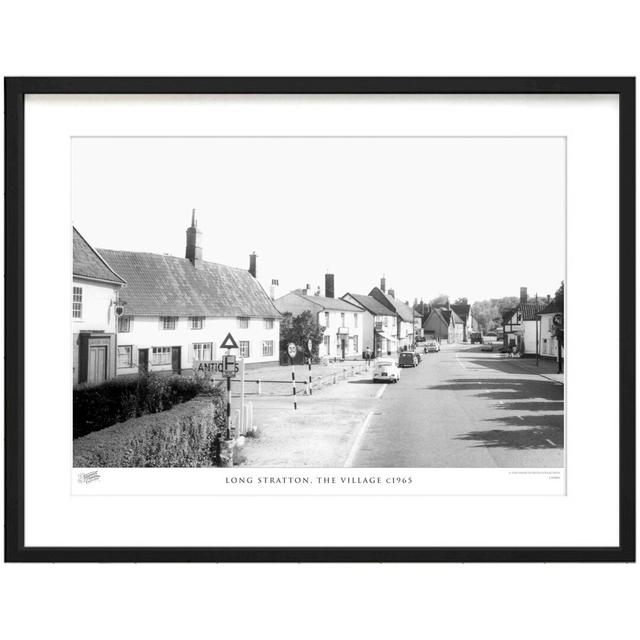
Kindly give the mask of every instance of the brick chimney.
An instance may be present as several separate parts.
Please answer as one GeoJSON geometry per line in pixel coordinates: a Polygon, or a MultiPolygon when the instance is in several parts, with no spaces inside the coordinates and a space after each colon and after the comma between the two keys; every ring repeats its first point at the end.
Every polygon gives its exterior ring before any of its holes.
{"type": "Polygon", "coordinates": [[[547,303],[550,303],[551,299],[550,293],[549,295],[548,293],[546,297],[547,303]]]}
{"type": "Polygon", "coordinates": [[[185,257],[189,260],[196,269],[201,269],[203,261],[203,253],[201,243],[202,232],[197,229],[197,221],[195,217],[195,209],[193,209],[191,226],[186,230],[186,248],[185,257]]]}
{"type": "Polygon", "coordinates": [[[394,290],[390,288],[388,291],[389,296],[392,296],[390,297],[395,298],[395,292],[394,290]]]}
{"type": "Polygon", "coordinates": [[[250,254],[250,262],[249,271],[251,275],[255,278],[257,277],[257,256],[255,252],[255,251],[250,254]]]}
{"type": "Polygon", "coordinates": [[[383,275],[380,281],[380,288],[382,292],[386,292],[386,279],[384,275],[383,275]]]}
{"type": "Polygon", "coordinates": [[[325,297],[330,298],[334,298],[335,296],[334,274],[327,273],[325,276],[325,297]]]}
{"type": "Polygon", "coordinates": [[[528,299],[527,291],[527,287],[520,287],[520,303],[522,304],[527,303],[528,299]]]}

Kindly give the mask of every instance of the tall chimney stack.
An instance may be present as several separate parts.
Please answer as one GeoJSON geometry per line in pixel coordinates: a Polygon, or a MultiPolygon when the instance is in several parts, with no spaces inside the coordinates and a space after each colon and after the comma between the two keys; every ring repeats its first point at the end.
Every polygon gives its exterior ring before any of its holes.
{"type": "Polygon", "coordinates": [[[327,273],[325,276],[325,297],[330,298],[335,298],[334,274],[327,273]]]}
{"type": "Polygon", "coordinates": [[[380,288],[382,292],[386,292],[386,279],[384,275],[383,275],[380,282],[380,288]]]}
{"type": "Polygon", "coordinates": [[[195,215],[195,209],[193,209],[191,226],[186,230],[186,248],[185,257],[189,260],[196,269],[202,269],[203,255],[201,243],[202,232],[197,229],[197,221],[195,215]]]}
{"type": "Polygon", "coordinates": [[[395,298],[395,292],[394,290],[390,288],[388,291],[389,296],[392,296],[390,297],[395,298]]]}
{"type": "Polygon", "coordinates": [[[277,295],[279,283],[278,279],[273,279],[271,280],[270,291],[270,296],[273,301],[277,298],[277,295]]]}
{"type": "Polygon", "coordinates": [[[255,278],[257,277],[257,256],[255,252],[255,251],[250,254],[250,262],[249,271],[251,275],[255,278]]]}
{"type": "Polygon", "coordinates": [[[522,304],[527,303],[528,299],[527,291],[527,287],[520,287],[520,303],[522,304]]]}

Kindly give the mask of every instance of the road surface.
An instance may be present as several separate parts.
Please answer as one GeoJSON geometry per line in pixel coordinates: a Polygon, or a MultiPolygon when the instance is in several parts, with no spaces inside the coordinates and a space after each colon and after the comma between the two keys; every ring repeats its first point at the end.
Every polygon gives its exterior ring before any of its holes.
{"type": "Polygon", "coordinates": [[[535,361],[506,358],[503,354],[482,352],[479,346],[450,345],[438,353],[428,354],[417,368],[403,368],[400,383],[385,385],[373,396],[368,416],[362,425],[346,461],[348,467],[564,467],[564,385],[536,372],[549,370],[549,366],[536,370],[535,361]]]}

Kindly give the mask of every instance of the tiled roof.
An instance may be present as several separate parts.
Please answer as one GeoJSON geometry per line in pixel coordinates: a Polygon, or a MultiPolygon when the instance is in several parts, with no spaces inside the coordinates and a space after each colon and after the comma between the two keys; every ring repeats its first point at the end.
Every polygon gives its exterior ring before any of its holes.
{"type": "Polygon", "coordinates": [[[363,311],[363,309],[354,304],[338,298],[332,298],[320,296],[299,294],[300,293],[291,292],[275,301],[275,305],[282,313],[299,308],[302,304],[310,307],[317,306],[319,310],[353,312],[363,311]],[[288,303],[286,299],[290,296],[296,296],[295,304],[288,303]]]}
{"type": "Polygon", "coordinates": [[[95,280],[114,283],[121,285],[125,282],[103,259],[89,244],[77,230],[73,227],[73,275],[90,279],[95,280]]]}
{"type": "Polygon", "coordinates": [[[470,312],[471,306],[468,304],[451,304],[451,309],[465,322],[468,317],[470,312]]]}
{"type": "Polygon", "coordinates": [[[442,316],[442,317],[446,324],[449,326],[452,313],[453,312],[449,309],[443,308],[437,308],[433,310],[437,312],[442,316]]]}
{"type": "Polygon", "coordinates": [[[373,314],[380,316],[395,316],[394,312],[385,306],[375,298],[371,296],[359,294],[347,293],[360,305],[373,314]]]}
{"type": "Polygon", "coordinates": [[[377,287],[373,288],[369,295],[373,297],[378,296],[378,299],[382,298],[387,301],[387,305],[390,309],[394,309],[403,322],[413,322],[413,310],[408,305],[401,301],[396,299],[377,287]]]}
{"type": "Polygon", "coordinates": [[[556,303],[553,299],[549,304],[543,307],[539,312],[541,314],[550,314],[563,313],[564,309],[564,305],[556,303]]]}
{"type": "Polygon", "coordinates": [[[279,318],[280,314],[260,284],[247,270],[203,261],[201,269],[196,269],[188,259],[156,254],[99,249],[100,254],[125,278],[127,283],[120,292],[120,300],[126,302],[125,311],[127,315],[157,316],[162,315],[182,316],[255,317],[266,317],[279,318]]]}
{"type": "Polygon", "coordinates": [[[465,324],[465,322],[452,308],[451,311],[454,323],[459,324],[465,324]]]}
{"type": "Polygon", "coordinates": [[[545,305],[538,303],[520,303],[516,308],[503,312],[503,324],[508,324],[508,322],[516,312],[522,313],[522,321],[531,321],[536,320],[537,316],[544,307],[545,305]]]}

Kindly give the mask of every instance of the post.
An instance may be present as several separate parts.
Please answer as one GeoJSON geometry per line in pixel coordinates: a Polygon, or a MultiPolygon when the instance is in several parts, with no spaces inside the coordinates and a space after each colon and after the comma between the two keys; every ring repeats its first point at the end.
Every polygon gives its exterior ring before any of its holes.
{"type": "MultiPolygon", "coordinates": [[[[230,399],[231,401],[231,378],[227,375],[227,385],[226,383],[227,391],[227,400],[226,423],[226,440],[230,440],[230,422],[231,404],[230,399]]],[[[230,349],[227,349],[227,355],[229,355],[230,349]]]]}
{"type": "Polygon", "coordinates": [[[241,366],[242,366],[241,379],[241,392],[240,415],[240,433],[244,435],[245,423],[244,418],[245,396],[245,360],[243,356],[241,366]]]}
{"type": "Polygon", "coordinates": [[[227,390],[227,396],[226,419],[226,439],[229,440],[230,438],[230,422],[231,404],[230,399],[231,401],[231,378],[227,376],[227,382],[226,386],[227,390]]]}
{"type": "Polygon", "coordinates": [[[539,316],[536,316],[536,365],[538,368],[539,364],[539,339],[538,324],[539,316]]]}
{"type": "Polygon", "coordinates": [[[296,394],[295,377],[295,371],[293,363],[293,358],[290,356],[291,371],[292,379],[293,400],[294,404],[294,410],[297,410],[296,394]]]}
{"type": "Polygon", "coordinates": [[[308,391],[309,395],[312,395],[312,385],[311,364],[311,354],[310,354],[308,362],[308,391]]]}

